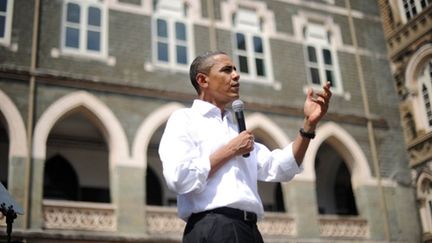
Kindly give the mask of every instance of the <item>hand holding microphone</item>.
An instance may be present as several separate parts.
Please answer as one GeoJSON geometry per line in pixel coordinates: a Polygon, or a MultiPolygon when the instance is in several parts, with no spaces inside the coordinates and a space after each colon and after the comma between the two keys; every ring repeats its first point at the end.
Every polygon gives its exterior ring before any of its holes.
{"type": "MultiPolygon", "coordinates": [[[[235,116],[237,120],[238,128],[238,132],[240,133],[246,130],[246,128],[244,116],[243,112],[244,106],[244,104],[240,99],[236,100],[232,103],[232,108],[235,114],[235,116]]],[[[250,140],[253,146],[254,139],[253,135],[251,133],[250,140]]],[[[250,153],[245,153],[247,154],[243,154],[243,157],[247,158],[248,156],[249,158],[250,153]]]]}

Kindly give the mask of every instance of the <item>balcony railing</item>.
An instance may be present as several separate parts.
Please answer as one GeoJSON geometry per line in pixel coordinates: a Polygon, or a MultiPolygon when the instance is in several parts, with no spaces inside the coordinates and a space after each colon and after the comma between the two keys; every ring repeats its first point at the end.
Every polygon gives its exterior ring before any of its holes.
{"type": "MultiPolygon", "coordinates": [[[[49,200],[43,200],[44,229],[51,229],[76,230],[101,231],[116,231],[117,225],[116,211],[112,204],[106,204],[49,200]]],[[[325,216],[319,215],[319,228],[321,237],[330,238],[343,238],[366,239],[369,237],[369,228],[366,220],[355,217],[325,216]]],[[[173,207],[146,206],[146,228],[147,234],[157,236],[172,236],[180,238],[183,232],[186,223],[177,217],[177,209],[173,207]]],[[[267,212],[264,219],[257,224],[264,237],[288,238],[297,236],[297,226],[293,217],[285,213],[271,213],[267,212]]]]}
{"type": "Polygon", "coordinates": [[[117,222],[115,208],[110,204],[79,202],[54,200],[43,200],[43,208],[44,228],[47,229],[81,230],[96,231],[116,231],[117,227],[117,222]]]}
{"type": "Polygon", "coordinates": [[[321,237],[342,238],[355,238],[359,239],[364,238],[362,239],[368,238],[369,234],[369,228],[366,220],[355,217],[327,216],[323,216],[321,215],[319,219],[319,228],[321,237]]]}

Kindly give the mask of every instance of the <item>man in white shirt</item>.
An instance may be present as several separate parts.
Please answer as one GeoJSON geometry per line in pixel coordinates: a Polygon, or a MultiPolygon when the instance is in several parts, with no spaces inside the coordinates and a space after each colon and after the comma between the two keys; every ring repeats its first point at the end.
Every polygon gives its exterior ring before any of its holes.
{"type": "Polygon", "coordinates": [[[285,148],[271,151],[263,145],[255,142],[253,134],[247,130],[239,133],[231,113],[225,108],[239,97],[239,74],[234,63],[226,53],[218,51],[205,53],[194,60],[190,68],[190,79],[198,94],[198,98],[193,103],[192,107],[179,110],[173,113],[169,119],[160,143],[159,153],[163,166],[163,173],[169,188],[178,194],[178,216],[187,222],[182,242],[213,242],[217,243],[228,242],[244,243],[263,242],[261,235],[256,225],[257,220],[263,217],[264,211],[257,187],[257,181],[288,181],[302,171],[302,161],[317,124],[327,111],[331,95],[330,82],[323,86],[323,91],[315,94],[312,90],[308,91],[304,107],[304,124],[295,140],[285,148]],[[250,152],[249,158],[241,156],[250,152]]]}

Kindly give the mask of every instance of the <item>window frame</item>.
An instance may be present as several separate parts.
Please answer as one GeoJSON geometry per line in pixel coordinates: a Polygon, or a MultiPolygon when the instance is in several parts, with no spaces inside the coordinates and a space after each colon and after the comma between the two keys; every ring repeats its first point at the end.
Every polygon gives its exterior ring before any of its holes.
{"type": "MultiPolygon", "coordinates": [[[[239,21],[233,19],[233,24],[234,28],[232,34],[233,57],[241,76],[243,81],[247,82],[273,85],[273,71],[271,68],[271,64],[270,49],[266,32],[261,30],[260,24],[252,25],[248,25],[241,23],[241,20],[239,21]],[[242,50],[238,49],[237,34],[244,34],[246,46],[246,50],[242,50]],[[246,56],[247,60],[247,65],[248,73],[241,72],[239,58],[239,56],[246,56]],[[261,39],[262,53],[255,52],[254,37],[257,37],[261,39]],[[258,69],[256,63],[257,58],[263,60],[264,76],[258,75],[258,69]]],[[[244,9],[237,9],[236,14],[240,14],[238,13],[244,9]]],[[[260,16],[255,12],[257,20],[260,16]]]]}
{"type": "Polygon", "coordinates": [[[327,30],[324,25],[321,25],[313,23],[306,23],[304,27],[305,31],[303,35],[304,39],[303,49],[304,51],[305,63],[307,80],[307,84],[314,89],[320,90],[327,80],[326,71],[330,69],[333,73],[332,89],[334,93],[342,93],[343,91],[337,55],[337,51],[328,35],[332,35],[327,30]],[[307,34],[306,34],[309,27],[321,28],[321,30],[327,33],[326,39],[312,38],[308,38],[307,34]],[[313,83],[313,79],[310,71],[311,67],[317,68],[320,80],[320,84],[313,83]],[[317,60],[315,64],[309,60],[309,53],[308,48],[309,46],[314,47],[317,60]],[[323,52],[325,49],[330,51],[331,57],[332,65],[326,64],[323,52]]]}
{"type": "Polygon", "coordinates": [[[424,124],[424,128],[428,131],[432,131],[432,57],[428,57],[430,58],[424,63],[423,62],[424,66],[422,66],[417,79],[418,83],[418,89],[419,99],[421,106],[422,120],[424,124]],[[427,106],[425,99],[424,89],[426,89],[426,95],[428,99],[429,105],[429,111],[427,106]]]}
{"type": "Polygon", "coordinates": [[[4,12],[0,12],[0,16],[5,16],[4,36],[2,37],[0,37],[0,44],[5,46],[9,46],[11,43],[12,24],[13,20],[13,14],[14,4],[14,0],[6,0],[7,4],[6,11],[4,12]]]}
{"type": "Polygon", "coordinates": [[[431,185],[432,181],[432,175],[423,171],[418,177],[417,184],[416,182],[417,198],[419,199],[420,203],[419,211],[422,229],[423,229],[423,234],[432,233],[432,210],[431,206],[432,198],[432,189],[431,185]]]}
{"type": "Polygon", "coordinates": [[[108,13],[106,4],[100,2],[96,0],[65,0],[63,6],[63,12],[61,29],[61,50],[62,54],[71,55],[75,55],[87,57],[95,59],[104,59],[108,58],[107,49],[108,44],[107,43],[108,29],[107,25],[108,13]],[[78,25],[79,37],[78,44],[78,48],[75,48],[66,46],[66,33],[67,27],[72,26],[67,20],[68,3],[77,4],[80,8],[80,21],[78,25]],[[88,32],[96,29],[100,29],[100,51],[94,51],[89,49],[87,45],[88,39],[88,32]],[[94,7],[100,10],[100,27],[92,26],[88,24],[88,15],[90,7],[94,7]]]}
{"type": "Polygon", "coordinates": [[[422,12],[424,8],[428,8],[426,7],[432,3],[432,1],[431,0],[412,0],[414,4],[413,6],[408,2],[411,0],[399,0],[398,2],[400,15],[402,20],[403,20],[403,23],[406,23],[410,21],[422,12]],[[409,11],[412,15],[412,10],[414,6],[417,12],[414,14],[409,18],[408,17],[406,13],[407,13],[407,9],[404,6],[404,1],[408,1],[407,3],[410,7],[409,11]],[[426,5],[423,7],[421,1],[425,1],[426,5]]]}
{"type": "Polygon", "coordinates": [[[158,9],[155,9],[152,18],[152,59],[155,66],[183,72],[189,72],[189,66],[192,61],[194,53],[193,36],[193,29],[189,20],[186,15],[186,6],[182,3],[182,12],[175,8],[171,9],[165,9],[167,2],[164,2],[162,6],[158,9]],[[162,41],[168,45],[168,61],[159,60],[158,55],[158,43],[162,41]],[[166,22],[167,26],[167,33],[168,37],[161,39],[158,35],[158,20],[162,20],[166,22]],[[179,46],[186,47],[186,57],[187,59],[185,65],[177,61],[177,47],[179,46]],[[181,22],[185,27],[185,36],[186,40],[177,39],[176,32],[176,24],[181,22]]]}

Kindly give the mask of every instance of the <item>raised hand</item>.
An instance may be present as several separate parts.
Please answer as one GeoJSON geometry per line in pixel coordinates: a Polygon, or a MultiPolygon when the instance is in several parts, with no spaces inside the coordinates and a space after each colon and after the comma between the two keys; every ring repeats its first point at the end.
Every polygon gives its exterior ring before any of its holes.
{"type": "Polygon", "coordinates": [[[317,92],[316,93],[310,88],[308,89],[306,100],[304,104],[304,113],[306,121],[305,121],[313,130],[317,124],[326,113],[328,109],[329,104],[332,94],[330,90],[330,82],[327,82],[323,87],[323,91],[317,92]]]}

